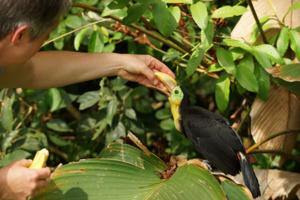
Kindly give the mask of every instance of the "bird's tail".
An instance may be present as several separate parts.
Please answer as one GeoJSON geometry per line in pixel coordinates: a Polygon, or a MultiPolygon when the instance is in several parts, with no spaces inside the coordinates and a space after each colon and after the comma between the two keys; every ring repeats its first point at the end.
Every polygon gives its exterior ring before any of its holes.
{"type": "Polygon", "coordinates": [[[259,187],[259,184],[256,176],[254,171],[252,167],[249,163],[246,157],[243,153],[239,152],[238,155],[240,163],[242,173],[245,184],[249,189],[252,194],[253,198],[255,198],[261,195],[259,187]]]}

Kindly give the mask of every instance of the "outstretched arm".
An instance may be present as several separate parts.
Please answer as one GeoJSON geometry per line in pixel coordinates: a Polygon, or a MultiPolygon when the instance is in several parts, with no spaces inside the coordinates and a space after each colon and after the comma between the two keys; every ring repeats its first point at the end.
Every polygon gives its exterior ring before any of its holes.
{"type": "Polygon", "coordinates": [[[169,74],[174,77],[173,72],[165,65],[158,60],[150,56],[146,55],[114,54],[116,53],[96,53],[92,54],[88,53],[64,52],[59,52],[52,51],[48,52],[39,52],[26,63],[21,66],[4,66],[0,77],[0,87],[5,88],[14,88],[18,87],[29,88],[44,88],[57,87],[71,84],[94,79],[105,76],[115,76],[117,75],[127,80],[134,81],[149,87],[154,87],[161,90],[163,89],[163,85],[154,77],[154,71],[161,71],[169,74]]]}

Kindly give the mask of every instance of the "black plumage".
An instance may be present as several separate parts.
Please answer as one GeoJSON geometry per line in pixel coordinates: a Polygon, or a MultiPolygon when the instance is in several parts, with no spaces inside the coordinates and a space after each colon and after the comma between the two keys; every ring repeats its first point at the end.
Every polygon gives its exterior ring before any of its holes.
{"type": "Polygon", "coordinates": [[[253,197],[256,197],[260,195],[259,186],[257,179],[254,172],[245,155],[245,149],[239,137],[230,126],[229,122],[223,116],[211,112],[203,108],[195,106],[190,106],[187,96],[185,94],[180,107],[180,114],[181,118],[180,122],[181,126],[181,130],[192,142],[195,148],[213,167],[218,169],[226,174],[236,175],[242,170],[245,183],[252,193],[253,197]]]}

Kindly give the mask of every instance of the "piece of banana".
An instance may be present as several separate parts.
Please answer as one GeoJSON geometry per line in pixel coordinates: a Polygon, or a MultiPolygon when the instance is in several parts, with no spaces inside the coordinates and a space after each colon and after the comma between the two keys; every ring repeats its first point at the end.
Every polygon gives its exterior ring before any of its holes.
{"type": "Polygon", "coordinates": [[[49,151],[45,148],[37,152],[34,158],[32,163],[29,168],[32,169],[40,169],[46,166],[46,163],[49,155],[49,151]]]}

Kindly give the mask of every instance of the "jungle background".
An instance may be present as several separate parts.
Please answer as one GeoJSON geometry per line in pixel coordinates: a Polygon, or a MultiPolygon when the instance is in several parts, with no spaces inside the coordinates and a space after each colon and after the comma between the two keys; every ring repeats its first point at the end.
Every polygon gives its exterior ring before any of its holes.
{"type": "MultiPolygon", "coordinates": [[[[259,144],[250,149],[251,159],[256,169],[276,169],[281,171],[265,171],[264,175],[269,175],[272,180],[278,180],[278,189],[288,182],[290,186],[278,194],[268,194],[270,199],[285,196],[294,199],[299,198],[300,172],[300,138],[298,134],[300,129],[299,114],[300,104],[297,96],[300,92],[300,66],[297,61],[300,57],[300,34],[297,24],[289,24],[288,19],[300,9],[300,4],[291,2],[285,11],[278,11],[279,7],[275,1],[257,1],[255,9],[259,16],[259,27],[255,22],[248,5],[249,1],[228,0],[224,1],[168,0],[74,0],[74,6],[62,20],[55,31],[51,33],[49,41],[43,46],[42,50],[61,50],[87,52],[108,52],[138,54],[149,54],[163,61],[176,73],[178,82],[188,93],[193,104],[204,107],[214,112],[218,112],[230,120],[233,127],[242,138],[247,148],[253,145],[254,141],[259,144]],[[270,13],[264,14],[264,5],[270,13]],[[266,33],[261,34],[261,29],[266,33]]],[[[121,79],[117,77],[108,77],[101,79],[48,90],[14,89],[2,89],[0,93],[1,102],[0,125],[0,166],[4,166],[15,160],[23,158],[32,158],[37,150],[44,148],[50,149],[49,166],[55,167],[60,163],[64,164],[86,158],[98,157],[103,147],[115,141],[129,141],[126,137],[128,132],[132,132],[155,154],[168,163],[172,155],[183,155],[189,158],[196,158],[197,154],[188,140],[175,130],[169,104],[166,96],[158,92],[121,79]]]]}

